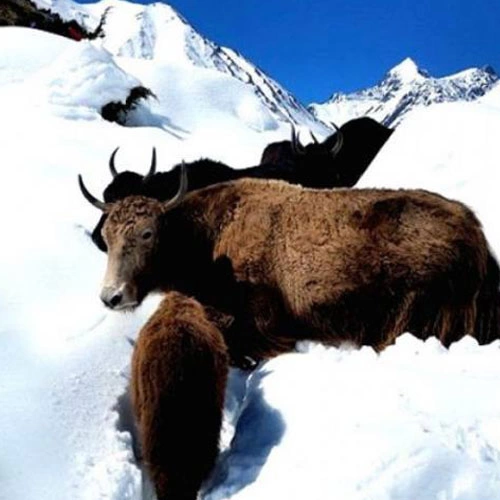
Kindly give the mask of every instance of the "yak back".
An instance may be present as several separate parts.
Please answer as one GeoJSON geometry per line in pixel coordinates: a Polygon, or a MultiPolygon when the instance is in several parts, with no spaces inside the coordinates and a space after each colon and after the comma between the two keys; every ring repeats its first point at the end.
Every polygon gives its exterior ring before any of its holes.
{"type": "MultiPolygon", "coordinates": [[[[423,337],[437,334],[445,344],[452,341],[447,337],[454,327],[435,323],[443,314],[437,306],[453,312],[473,301],[486,275],[489,250],[479,223],[473,213],[462,204],[425,191],[356,190],[342,189],[328,191],[301,188],[279,181],[263,181],[256,179],[243,179],[191,192],[178,210],[191,220],[209,241],[211,259],[215,262],[224,259],[234,279],[245,291],[245,301],[255,312],[266,303],[274,315],[278,310],[280,324],[291,327],[288,318],[294,317],[311,331],[316,323],[319,340],[331,339],[331,329],[350,333],[349,340],[381,347],[394,339],[387,336],[404,332],[413,324],[423,337]],[[410,323],[409,312],[417,302],[426,324],[410,323]],[[368,338],[369,332],[376,332],[376,338],[368,338]],[[388,320],[402,324],[388,326],[388,320]],[[369,316],[370,320],[359,319],[369,316]]],[[[463,322],[474,321],[468,308],[467,319],[456,319],[457,326],[463,334],[463,322]]],[[[190,266],[179,253],[179,269],[190,266]]],[[[260,315],[256,321],[272,323],[260,315]]],[[[174,237],[183,240],[180,233],[174,237]]]]}
{"type": "MultiPolygon", "coordinates": [[[[334,273],[344,273],[354,265],[359,268],[376,268],[390,260],[426,270],[434,261],[440,265],[447,257],[447,251],[459,243],[472,246],[484,246],[485,242],[480,225],[472,212],[462,204],[423,190],[385,190],[367,189],[359,190],[339,189],[326,191],[302,188],[278,181],[261,181],[254,179],[243,179],[193,193],[192,199],[203,199],[207,206],[219,206],[214,212],[219,214],[217,222],[221,228],[218,234],[215,248],[216,254],[232,255],[234,262],[248,263],[252,260],[263,262],[272,261],[266,258],[252,258],[254,254],[272,254],[273,262],[285,261],[283,269],[303,269],[307,276],[316,269],[323,273],[325,269],[316,258],[333,263],[338,267],[334,273]],[[221,226],[221,220],[227,221],[221,226]]],[[[256,266],[245,267],[247,273],[256,266]]],[[[263,269],[265,276],[269,270],[263,269]]]]}

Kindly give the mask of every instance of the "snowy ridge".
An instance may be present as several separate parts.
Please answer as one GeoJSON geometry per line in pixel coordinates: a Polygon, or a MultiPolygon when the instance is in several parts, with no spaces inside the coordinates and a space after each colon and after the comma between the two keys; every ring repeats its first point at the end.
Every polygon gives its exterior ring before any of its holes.
{"type": "Polygon", "coordinates": [[[72,0],[32,0],[34,4],[43,9],[49,10],[59,15],[65,21],[75,20],[80,24],[92,30],[96,28],[98,24],[98,20],[94,16],[87,8],[87,6],[78,3],[72,0]]]}
{"type": "Polygon", "coordinates": [[[407,58],[387,73],[380,83],[373,87],[349,94],[338,93],[333,95],[329,100],[321,104],[310,104],[309,109],[317,118],[327,123],[331,121],[341,124],[350,119],[362,116],[369,116],[388,126],[395,127],[402,121],[411,110],[443,102],[472,101],[486,94],[498,83],[499,77],[491,67],[469,69],[450,76],[439,78],[432,77],[425,71],[419,68],[413,60],[407,58]]]}
{"type": "Polygon", "coordinates": [[[90,30],[95,28],[104,16],[103,37],[98,40],[105,49],[115,56],[150,60],[159,65],[169,64],[194,66],[219,71],[240,81],[251,88],[255,94],[277,120],[306,126],[324,135],[330,127],[326,127],[316,120],[307,109],[279,84],[235,51],[218,45],[202,36],[179,14],[170,6],[164,3],[157,3],[146,5],[135,4],[121,0],[103,0],[95,4],[80,6],[70,0],[34,0],[41,6],[51,8],[66,18],[74,18],[82,21],[90,30]]]}

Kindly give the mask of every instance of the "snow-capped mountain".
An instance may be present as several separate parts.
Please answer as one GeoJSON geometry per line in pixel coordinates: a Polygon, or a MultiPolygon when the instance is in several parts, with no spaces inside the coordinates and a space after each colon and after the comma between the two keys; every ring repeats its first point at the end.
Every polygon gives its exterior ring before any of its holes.
{"type": "MultiPolygon", "coordinates": [[[[80,42],[45,31],[16,27],[0,27],[0,129],[3,133],[0,160],[5,172],[0,188],[0,209],[5,237],[0,246],[0,358],[0,500],[143,500],[151,497],[133,439],[134,429],[127,397],[133,340],[162,297],[153,296],[135,313],[121,314],[104,309],[97,296],[107,260],[87,236],[101,215],[79,194],[76,175],[80,173],[95,196],[110,182],[109,155],[119,145],[117,167],[141,172],[149,167],[152,146],[156,146],[161,170],[181,161],[208,156],[236,167],[252,165],[267,143],[288,137],[290,126],[257,95],[255,86],[216,66],[205,39],[194,43],[184,21],[166,6],[133,6],[121,1],[82,6],[67,0],[37,0],[38,4],[95,30],[105,11],[104,38],[80,42]],[[138,84],[151,88],[157,96],[135,111],[134,126],[125,127],[102,119],[102,105],[123,100],[138,84]],[[170,46],[157,9],[179,29],[170,46]]],[[[500,340],[484,347],[467,337],[446,349],[435,339],[419,341],[407,333],[380,354],[369,348],[333,348],[302,342],[295,351],[263,364],[250,373],[231,370],[226,396],[220,460],[199,498],[204,500],[303,499],[395,500],[424,499],[471,500],[500,500],[500,399],[493,397],[500,382],[500,340]]],[[[498,173],[500,114],[499,86],[474,103],[463,102],[433,106],[410,113],[374,161],[360,185],[381,188],[424,188],[467,203],[479,217],[493,251],[500,256],[498,173]]],[[[257,71],[238,60],[238,71],[248,70],[254,79],[257,71]]],[[[306,115],[297,114],[322,131],[328,130],[306,115]]]]}
{"type": "Polygon", "coordinates": [[[420,69],[412,59],[407,58],[388,72],[376,86],[353,93],[336,93],[323,104],[311,104],[308,109],[319,119],[327,123],[332,121],[338,124],[342,124],[350,119],[362,116],[369,116],[388,126],[397,126],[411,110],[437,103],[463,101],[472,101],[486,94],[498,83],[499,77],[491,67],[477,68],[468,69],[446,77],[434,78],[427,71],[420,69]]]}
{"type": "Polygon", "coordinates": [[[116,56],[154,61],[157,65],[176,64],[216,70],[240,81],[251,88],[262,103],[278,121],[302,124],[323,134],[328,131],[294,96],[261,70],[232,49],[220,46],[201,35],[178,13],[166,3],[157,3],[146,5],[136,4],[120,0],[106,0],[90,5],[80,5],[70,0],[34,0],[37,5],[55,12],[65,19],[75,19],[88,29],[93,30],[103,21],[102,35],[99,39],[103,47],[116,56]]]}

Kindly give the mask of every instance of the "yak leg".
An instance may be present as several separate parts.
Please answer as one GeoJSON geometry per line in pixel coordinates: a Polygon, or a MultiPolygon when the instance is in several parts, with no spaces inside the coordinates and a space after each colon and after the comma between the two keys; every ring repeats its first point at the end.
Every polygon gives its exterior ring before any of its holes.
{"type": "Polygon", "coordinates": [[[456,265],[450,270],[446,280],[446,284],[440,287],[448,292],[441,295],[450,298],[439,313],[436,333],[446,346],[467,334],[474,336],[480,344],[488,343],[498,338],[498,313],[500,273],[498,264],[491,253],[482,254],[478,249],[461,246],[458,255],[456,265]]]}
{"type": "Polygon", "coordinates": [[[256,285],[240,284],[241,303],[236,309],[235,320],[228,329],[224,331],[224,337],[230,353],[232,362],[242,368],[252,368],[260,361],[294,350],[296,341],[301,339],[294,334],[297,326],[290,313],[286,311],[280,294],[275,290],[263,285],[256,285]]]}
{"type": "Polygon", "coordinates": [[[218,446],[228,365],[226,347],[220,332],[208,319],[202,306],[194,300],[177,293],[170,293],[140,332],[134,351],[132,363],[132,399],[138,427],[144,461],[155,488],[158,500],[195,500],[201,484],[213,467],[218,453],[218,446]]]}
{"type": "Polygon", "coordinates": [[[497,339],[500,337],[500,317],[499,313],[500,305],[500,272],[498,264],[493,256],[490,253],[488,256],[487,271],[476,300],[477,306],[477,315],[475,329],[475,336],[480,344],[485,344],[497,339]]]}

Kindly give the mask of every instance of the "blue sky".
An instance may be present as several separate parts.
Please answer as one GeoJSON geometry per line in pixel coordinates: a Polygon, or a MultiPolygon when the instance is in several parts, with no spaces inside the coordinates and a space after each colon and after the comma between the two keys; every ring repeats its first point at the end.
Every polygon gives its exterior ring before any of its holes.
{"type": "MultiPolygon", "coordinates": [[[[500,72],[500,0],[479,0],[475,3],[461,0],[309,0],[239,0],[172,0],[167,2],[183,15],[195,28],[209,39],[237,50],[281,83],[305,103],[325,100],[335,91],[351,91],[366,87],[377,82],[387,70],[408,56],[435,76],[441,76],[473,66],[491,65],[500,72]]],[[[152,3],[144,0],[139,3],[152,3]]]]}

